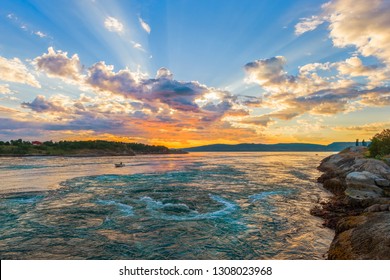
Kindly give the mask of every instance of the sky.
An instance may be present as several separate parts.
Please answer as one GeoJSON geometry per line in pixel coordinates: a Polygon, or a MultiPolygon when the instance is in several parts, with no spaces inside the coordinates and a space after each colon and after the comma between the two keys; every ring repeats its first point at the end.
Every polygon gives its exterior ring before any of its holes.
{"type": "Polygon", "coordinates": [[[333,0],[329,1],[251,0],[68,0],[45,1],[0,0],[0,140],[22,139],[27,140],[102,140],[135,142],[179,148],[218,143],[310,143],[327,144],[337,141],[369,140],[372,136],[390,126],[390,4],[390,0],[333,0]]]}

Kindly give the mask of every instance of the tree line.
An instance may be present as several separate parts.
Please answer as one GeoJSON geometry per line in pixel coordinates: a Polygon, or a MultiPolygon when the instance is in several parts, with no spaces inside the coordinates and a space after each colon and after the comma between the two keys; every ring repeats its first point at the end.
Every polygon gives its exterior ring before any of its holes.
{"type": "Polygon", "coordinates": [[[100,150],[117,152],[124,151],[132,151],[137,154],[157,154],[174,152],[164,146],[149,145],[141,143],[129,143],[100,140],[82,141],[61,141],[57,142],[49,141],[42,142],[34,141],[33,142],[16,139],[18,140],[0,141],[0,154],[15,154],[19,155],[28,154],[43,154],[41,155],[50,154],[65,154],[68,152],[76,152],[82,150],[100,150]]]}

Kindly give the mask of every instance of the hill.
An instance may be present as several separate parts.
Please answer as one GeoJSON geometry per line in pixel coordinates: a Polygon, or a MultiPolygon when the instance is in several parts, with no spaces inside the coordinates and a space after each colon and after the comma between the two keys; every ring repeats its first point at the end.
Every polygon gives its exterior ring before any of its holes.
{"type": "Polygon", "coordinates": [[[290,143],[268,144],[262,144],[246,143],[233,145],[225,144],[217,144],[186,148],[182,149],[185,151],[192,152],[239,152],[276,151],[311,151],[315,152],[332,151],[340,151],[346,148],[351,146],[355,146],[355,142],[334,142],[328,145],[324,145],[305,143],[290,143]]]}

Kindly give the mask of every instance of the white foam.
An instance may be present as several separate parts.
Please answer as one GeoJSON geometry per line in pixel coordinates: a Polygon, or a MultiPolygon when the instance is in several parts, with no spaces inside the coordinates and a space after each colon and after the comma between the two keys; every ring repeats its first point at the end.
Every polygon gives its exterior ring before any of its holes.
{"type": "Polygon", "coordinates": [[[98,200],[98,203],[104,205],[112,205],[116,206],[121,213],[125,214],[125,216],[134,216],[134,214],[133,207],[129,205],[121,203],[111,200],[98,200]]]}
{"type": "Polygon", "coordinates": [[[170,203],[164,204],[149,197],[143,197],[139,200],[146,202],[147,208],[155,217],[167,220],[183,221],[188,220],[195,220],[214,219],[222,217],[230,214],[234,212],[238,207],[237,205],[219,196],[209,194],[209,197],[213,200],[224,205],[223,209],[212,212],[206,213],[200,213],[195,210],[191,210],[187,205],[182,203],[176,204],[170,203]],[[185,210],[185,215],[169,215],[163,212],[159,211],[169,207],[176,207],[179,209],[185,210]]]}

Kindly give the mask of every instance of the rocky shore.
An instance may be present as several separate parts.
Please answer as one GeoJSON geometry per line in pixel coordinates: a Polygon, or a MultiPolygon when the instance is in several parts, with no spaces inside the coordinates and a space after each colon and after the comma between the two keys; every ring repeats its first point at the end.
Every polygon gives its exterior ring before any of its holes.
{"type": "Polygon", "coordinates": [[[365,157],[368,148],[362,147],[351,147],[337,154],[329,156],[322,161],[318,169],[325,173],[317,180],[328,190],[335,194],[330,201],[324,202],[319,206],[312,209],[311,214],[324,218],[324,225],[335,230],[335,235],[328,252],[328,259],[390,259],[390,166],[383,161],[365,157]]]}

